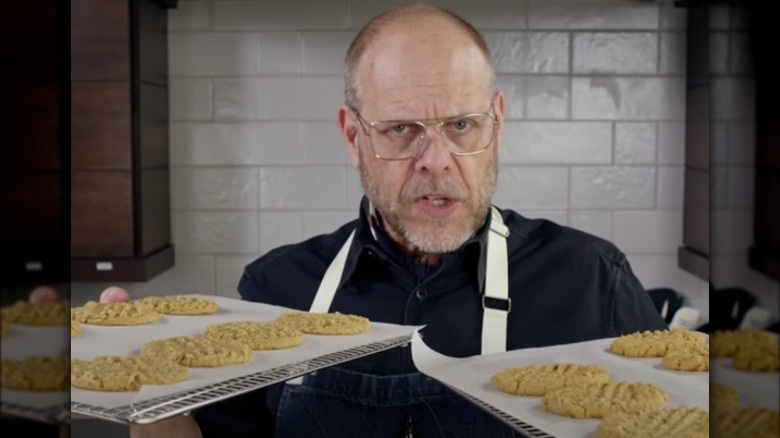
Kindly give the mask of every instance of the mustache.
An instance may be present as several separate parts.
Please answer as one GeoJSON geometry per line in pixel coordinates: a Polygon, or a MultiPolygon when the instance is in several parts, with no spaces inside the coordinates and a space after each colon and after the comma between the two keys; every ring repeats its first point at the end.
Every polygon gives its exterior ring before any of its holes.
{"type": "Polygon", "coordinates": [[[415,184],[411,184],[404,188],[401,195],[402,200],[408,202],[412,202],[418,198],[428,193],[437,193],[455,201],[463,201],[467,196],[466,191],[453,182],[441,179],[427,178],[415,184]]]}

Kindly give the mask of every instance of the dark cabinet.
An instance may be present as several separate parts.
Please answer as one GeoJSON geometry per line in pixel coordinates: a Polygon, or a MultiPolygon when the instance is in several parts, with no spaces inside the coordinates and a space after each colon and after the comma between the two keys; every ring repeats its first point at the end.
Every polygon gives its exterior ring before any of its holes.
{"type": "Polygon", "coordinates": [[[6,62],[0,72],[0,259],[3,285],[20,285],[67,282],[69,273],[69,236],[67,225],[69,193],[65,181],[68,171],[68,115],[67,70],[62,68],[67,65],[67,2],[38,0],[26,2],[0,2],[0,55],[6,62]]]}
{"type": "Polygon", "coordinates": [[[70,248],[72,281],[145,281],[173,266],[174,258],[170,229],[168,146],[167,14],[174,3],[153,0],[71,0],[70,122],[70,248]]]}

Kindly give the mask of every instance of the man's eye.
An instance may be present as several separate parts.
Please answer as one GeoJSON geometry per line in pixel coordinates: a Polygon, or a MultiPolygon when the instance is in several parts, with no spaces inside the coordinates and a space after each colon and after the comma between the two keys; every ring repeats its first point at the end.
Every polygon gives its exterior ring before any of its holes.
{"type": "Polygon", "coordinates": [[[408,126],[409,125],[403,124],[396,124],[391,128],[393,132],[397,134],[401,134],[405,132],[407,130],[408,126]]]}

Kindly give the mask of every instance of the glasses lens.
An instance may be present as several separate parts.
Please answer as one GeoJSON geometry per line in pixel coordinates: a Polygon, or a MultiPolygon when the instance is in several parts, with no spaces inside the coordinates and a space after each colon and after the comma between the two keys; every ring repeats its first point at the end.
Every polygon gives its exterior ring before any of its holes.
{"type": "MultiPolygon", "coordinates": [[[[376,122],[372,127],[371,138],[375,153],[385,158],[404,158],[414,156],[422,145],[422,141],[425,137],[426,127],[422,122],[411,121],[376,122]]],[[[440,131],[449,150],[457,154],[464,154],[477,152],[488,147],[491,142],[494,129],[493,117],[488,114],[479,114],[477,115],[461,116],[445,120],[441,124],[440,131]]]]}

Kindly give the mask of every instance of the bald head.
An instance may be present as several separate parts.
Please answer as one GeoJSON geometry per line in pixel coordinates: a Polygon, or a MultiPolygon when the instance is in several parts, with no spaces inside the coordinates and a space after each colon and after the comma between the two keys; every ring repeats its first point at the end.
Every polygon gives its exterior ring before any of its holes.
{"type": "Polygon", "coordinates": [[[445,41],[454,44],[460,43],[467,45],[466,50],[472,50],[478,53],[478,57],[472,61],[483,64],[487,76],[485,79],[491,88],[495,88],[495,74],[489,50],[483,38],[476,29],[460,17],[446,10],[433,6],[421,4],[414,4],[397,7],[373,18],[358,34],[348,49],[345,62],[345,101],[349,105],[360,109],[362,95],[359,83],[359,69],[364,59],[368,56],[373,58],[376,52],[387,50],[401,50],[428,45],[443,47],[441,42],[445,41]]]}

